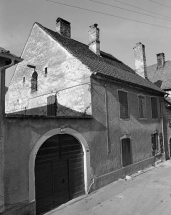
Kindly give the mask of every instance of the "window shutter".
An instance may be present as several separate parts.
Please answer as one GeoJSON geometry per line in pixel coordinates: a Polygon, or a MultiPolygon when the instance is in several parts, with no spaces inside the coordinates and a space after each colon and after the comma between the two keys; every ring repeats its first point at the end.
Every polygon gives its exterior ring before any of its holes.
{"type": "Polygon", "coordinates": [[[130,117],[128,115],[128,103],[127,96],[127,92],[122,91],[118,91],[119,100],[120,106],[120,118],[124,118],[123,119],[130,117]]]}
{"type": "Polygon", "coordinates": [[[139,117],[141,118],[145,118],[146,114],[145,100],[145,97],[143,96],[138,96],[138,100],[139,110],[139,117]]]}
{"type": "Polygon", "coordinates": [[[151,104],[152,114],[152,118],[158,118],[158,111],[157,102],[157,98],[153,97],[151,97],[151,104]]]}

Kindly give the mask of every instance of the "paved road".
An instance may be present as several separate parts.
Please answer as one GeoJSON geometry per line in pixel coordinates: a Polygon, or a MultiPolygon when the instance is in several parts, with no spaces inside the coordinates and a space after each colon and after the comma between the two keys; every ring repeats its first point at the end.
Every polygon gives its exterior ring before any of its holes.
{"type": "Polygon", "coordinates": [[[61,206],[54,211],[47,215],[171,215],[171,161],[167,161],[158,165],[157,167],[148,169],[147,171],[141,174],[135,175],[129,180],[120,180],[109,185],[77,201],[70,202],[66,204],[61,206]]]}

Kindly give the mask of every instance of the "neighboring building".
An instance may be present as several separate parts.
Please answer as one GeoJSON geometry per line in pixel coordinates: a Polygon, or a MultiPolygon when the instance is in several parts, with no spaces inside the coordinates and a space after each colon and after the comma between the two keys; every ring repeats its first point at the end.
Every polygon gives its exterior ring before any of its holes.
{"type": "Polygon", "coordinates": [[[137,43],[134,49],[135,57],[135,69],[137,73],[138,74],[144,78],[150,81],[160,88],[166,92],[164,109],[165,113],[164,121],[163,125],[164,127],[165,135],[167,138],[166,144],[165,145],[166,159],[170,159],[168,158],[171,157],[171,106],[171,61],[166,61],[165,59],[165,55],[164,53],[160,53],[155,56],[157,56],[156,60],[156,64],[151,65],[147,67],[146,61],[145,46],[141,43],[137,43]]]}
{"type": "Polygon", "coordinates": [[[4,117],[5,115],[5,95],[6,91],[5,82],[5,73],[6,69],[7,69],[18,63],[22,61],[22,59],[13,54],[1,47],[0,48],[0,215],[5,209],[5,202],[6,198],[5,193],[5,183],[4,179],[5,175],[5,144],[7,143],[5,140],[5,130],[6,122],[4,117]]]}
{"type": "Polygon", "coordinates": [[[23,61],[17,66],[6,96],[6,100],[5,135],[5,173],[4,177],[6,200],[6,204],[21,207],[20,215],[29,211],[34,215],[37,210],[37,215],[56,207],[74,198],[88,193],[127,175],[154,164],[156,158],[160,159],[163,155],[163,116],[162,109],[165,92],[149,81],[141,77],[122,62],[111,55],[100,50],[99,30],[96,24],[90,26],[89,35],[89,46],[72,39],[70,23],[58,17],[56,25],[56,32],[46,28],[37,23],[34,24],[22,54],[23,61]]]}

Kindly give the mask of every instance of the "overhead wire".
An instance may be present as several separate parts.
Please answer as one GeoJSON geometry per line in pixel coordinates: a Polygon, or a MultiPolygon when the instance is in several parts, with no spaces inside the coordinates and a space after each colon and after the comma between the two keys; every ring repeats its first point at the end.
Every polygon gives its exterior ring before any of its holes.
{"type": "Polygon", "coordinates": [[[169,27],[164,26],[150,23],[146,22],[140,21],[137,20],[124,17],[115,15],[102,12],[89,9],[76,6],[71,5],[69,4],[58,2],[51,0],[47,0],[45,1],[50,2],[66,6],[79,9],[82,10],[91,12],[104,15],[117,18],[131,21],[138,23],[144,24],[146,25],[158,27],[162,28],[169,29],[171,30],[171,28],[169,27]]]}
{"type": "Polygon", "coordinates": [[[159,19],[164,20],[171,21],[171,19],[162,18],[155,16],[147,14],[146,14],[139,12],[138,12],[131,10],[116,6],[110,4],[104,3],[94,0],[89,0],[89,1],[97,3],[103,5],[115,8],[122,10],[128,11],[134,13],[146,16],[159,19]]]}
{"type": "Polygon", "coordinates": [[[160,3],[157,2],[153,0],[149,0],[149,1],[154,3],[160,5],[169,9],[171,9],[171,7],[167,5],[160,3]]]}
{"type": "Polygon", "coordinates": [[[119,1],[120,0],[111,0],[117,2],[124,5],[130,6],[130,7],[138,9],[146,12],[161,16],[167,18],[171,19],[171,17],[160,14],[146,9],[139,7],[138,7],[134,5],[119,1]]]}

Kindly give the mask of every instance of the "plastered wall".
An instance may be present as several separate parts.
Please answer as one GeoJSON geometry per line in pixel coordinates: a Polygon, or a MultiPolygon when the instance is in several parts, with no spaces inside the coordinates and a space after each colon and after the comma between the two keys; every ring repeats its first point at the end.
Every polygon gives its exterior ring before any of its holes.
{"type": "Polygon", "coordinates": [[[17,66],[6,96],[6,113],[20,113],[28,115],[47,115],[47,97],[56,94],[58,106],[57,115],[62,116],[86,114],[91,114],[90,78],[91,73],[89,69],[67,51],[57,42],[49,36],[35,23],[31,32],[22,54],[24,61],[17,66]],[[35,70],[38,74],[37,83],[37,91],[31,93],[31,79],[34,69],[27,66],[28,65],[36,66],[35,70]],[[47,73],[45,76],[45,69],[47,66],[47,73]]]}

